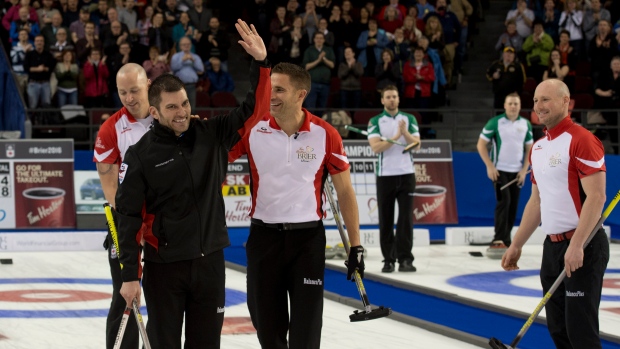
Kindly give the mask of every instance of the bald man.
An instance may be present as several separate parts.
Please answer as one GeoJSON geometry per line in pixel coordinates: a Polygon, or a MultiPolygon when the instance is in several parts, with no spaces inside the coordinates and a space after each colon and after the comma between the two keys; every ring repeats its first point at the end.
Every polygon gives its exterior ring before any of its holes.
{"type": "Polygon", "coordinates": [[[536,88],[534,98],[534,109],[544,127],[545,136],[534,143],[530,154],[532,189],[531,196],[525,208],[521,223],[511,245],[502,258],[502,267],[506,270],[517,270],[522,247],[539,225],[547,235],[544,245],[540,276],[544,295],[549,290],[562,271],[566,270],[567,276],[545,306],[548,329],[557,348],[590,349],[600,348],[598,311],[602,289],[603,277],[609,258],[609,242],[603,229],[598,229],[592,240],[584,250],[585,241],[594,229],[603,209],[605,198],[606,168],[602,143],[589,131],[573,122],[568,114],[570,95],[567,86],[560,80],[552,79],[544,81],[536,88]]]}
{"type": "MultiPolygon", "coordinates": [[[[148,90],[150,83],[145,71],[141,66],[133,63],[129,63],[122,66],[116,76],[119,97],[123,105],[121,109],[104,122],[99,131],[94,149],[94,158],[106,201],[115,208],[115,198],[118,185],[118,177],[119,167],[129,146],[133,145],[148,131],[153,119],[149,113],[148,90]]],[[[118,255],[110,235],[103,244],[108,251],[108,256],[113,284],[113,295],[107,319],[106,336],[106,348],[110,349],[113,347],[123,313],[127,304],[120,294],[122,284],[121,271],[118,259],[118,255]]],[[[138,349],[138,329],[135,321],[128,321],[121,348],[138,349]]],[[[144,224],[143,229],[147,229],[148,225],[144,224]]]]}

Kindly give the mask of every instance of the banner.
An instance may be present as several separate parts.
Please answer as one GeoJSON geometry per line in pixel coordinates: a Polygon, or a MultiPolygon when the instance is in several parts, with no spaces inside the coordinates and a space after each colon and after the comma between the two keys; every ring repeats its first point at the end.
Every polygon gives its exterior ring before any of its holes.
{"type": "Polygon", "coordinates": [[[73,140],[59,140],[0,140],[0,229],[76,228],[76,215],[73,185],[73,140]]]}
{"type": "Polygon", "coordinates": [[[100,214],[104,212],[103,204],[106,202],[100,180],[97,171],[75,171],[75,176],[74,187],[76,207],[76,212],[82,214],[100,214]]]}
{"type": "MultiPolygon", "coordinates": [[[[416,183],[416,189],[414,195],[414,224],[458,224],[455,189],[453,172],[451,144],[449,140],[423,140],[420,149],[412,152],[415,161],[416,183]]],[[[366,140],[345,140],[344,145],[350,164],[351,178],[358,204],[361,225],[378,225],[378,208],[376,196],[376,181],[375,168],[377,157],[366,140]]],[[[246,158],[240,158],[234,163],[229,165],[226,180],[223,186],[223,192],[226,208],[227,225],[231,227],[240,227],[249,226],[249,218],[247,214],[250,208],[249,165],[246,158]]],[[[326,205],[327,218],[323,221],[325,225],[335,225],[328,205],[326,205]]],[[[334,193],[336,200],[338,196],[334,193]]]]}

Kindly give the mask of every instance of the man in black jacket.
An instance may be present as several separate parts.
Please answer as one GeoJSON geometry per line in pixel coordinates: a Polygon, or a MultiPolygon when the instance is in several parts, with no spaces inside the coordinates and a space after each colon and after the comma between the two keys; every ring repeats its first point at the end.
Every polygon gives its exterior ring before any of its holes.
{"type": "Polygon", "coordinates": [[[128,150],[119,170],[119,186],[116,199],[123,284],[121,294],[129,305],[133,299],[140,299],[139,271],[140,267],[139,233],[143,220],[142,216],[143,204],[147,215],[153,215],[152,234],[145,233],[143,282],[149,317],[148,335],[153,349],[180,347],[182,326],[185,320],[185,348],[219,348],[224,315],[225,297],[225,272],[223,248],[229,245],[221,186],[226,174],[228,152],[241,138],[243,134],[269,112],[270,86],[270,70],[265,61],[267,53],[264,43],[255,30],[240,20],[236,26],[242,39],[240,43],[254,59],[250,68],[251,88],[243,104],[228,114],[202,121],[189,119],[191,107],[182,82],[176,77],[165,74],[153,81],[149,89],[150,112],[155,119],[152,130],[128,150]]]}

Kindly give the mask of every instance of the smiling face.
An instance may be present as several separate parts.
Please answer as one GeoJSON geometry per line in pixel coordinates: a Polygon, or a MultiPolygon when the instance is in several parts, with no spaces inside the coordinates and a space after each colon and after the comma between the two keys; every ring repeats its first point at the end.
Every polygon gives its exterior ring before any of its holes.
{"type": "Polygon", "coordinates": [[[122,103],[135,118],[141,118],[146,116],[149,105],[148,98],[148,80],[145,74],[140,74],[137,70],[131,69],[125,72],[119,72],[116,78],[119,97],[122,103]]]}
{"type": "Polygon", "coordinates": [[[568,113],[568,106],[570,99],[568,89],[564,83],[555,79],[549,79],[551,80],[546,80],[539,84],[535,91],[534,98],[534,109],[538,116],[541,123],[550,129],[557,125],[568,113]]]}
{"type": "Polygon", "coordinates": [[[153,107],[149,109],[154,118],[158,120],[161,125],[171,129],[177,137],[188,130],[190,122],[191,108],[185,89],[181,89],[180,91],[172,92],[161,92],[161,102],[157,108],[153,107]]]}
{"type": "Polygon", "coordinates": [[[277,119],[284,119],[288,116],[293,116],[301,107],[303,100],[307,93],[307,91],[296,88],[292,83],[290,78],[288,75],[279,73],[273,73],[271,76],[271,81],[272,87],[270,103],[270,112],[272,116],[277,119]]]}

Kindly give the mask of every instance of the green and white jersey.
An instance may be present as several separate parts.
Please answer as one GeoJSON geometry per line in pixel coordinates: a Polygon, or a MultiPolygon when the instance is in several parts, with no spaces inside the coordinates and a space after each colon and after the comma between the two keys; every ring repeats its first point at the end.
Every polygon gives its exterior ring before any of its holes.
{"type": "MultiPolygon", "coordinates": [[[[404,120],[407,124],[409,133],[414,136],[419,136],[419,129],[416,118],[413,115],[399,111],[395,116],[391,116],[384,109],[382,113],[370,119],[368,127],[368,139],[382,137],[391,138],[397,133],[399,121],[404,120]]],[[[379,154],[378,161],[375,170],[377,176],[391,176],[415,173],[413,157],[411,153],[402,154],[403,147],[395,145],[379,154]]],[[[403,143],[407,143],[403,135],[397,141],[403,143]]]]}
{"type": "Polygon", "coordinates": [[[533,143],[532,128],[531,123],[526,119],[520,116],[514,121],[510,121],[505,113],[495,117],[488,121],[479,137],[493,144],[490,153],[490,157],[497,170],[507,172],[514,173],[518,172],[522,169],[524,156],[524,145],[533,143]]]}

